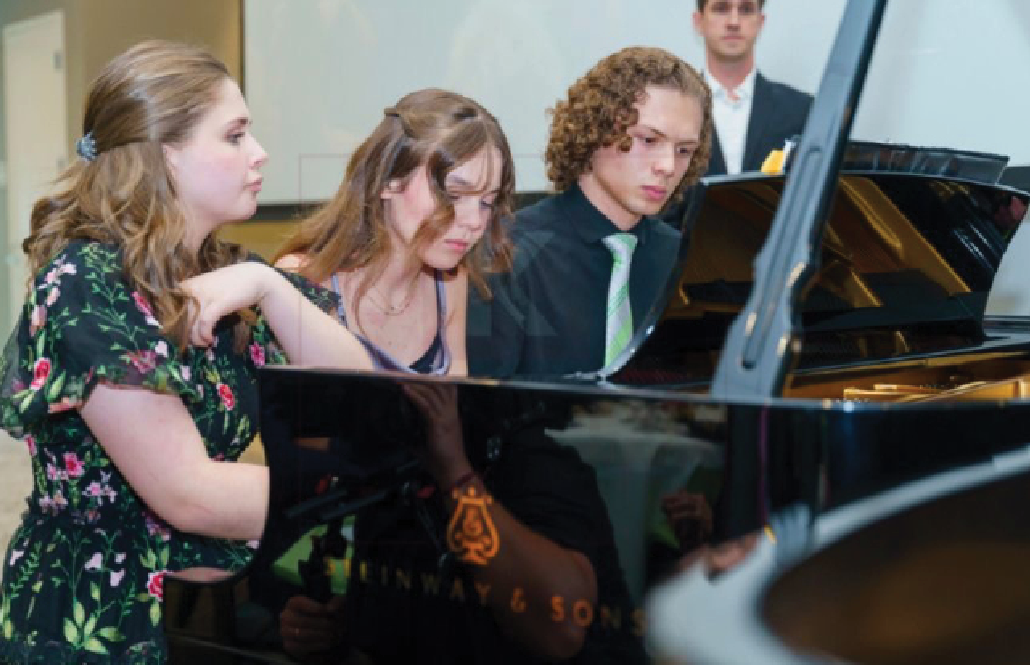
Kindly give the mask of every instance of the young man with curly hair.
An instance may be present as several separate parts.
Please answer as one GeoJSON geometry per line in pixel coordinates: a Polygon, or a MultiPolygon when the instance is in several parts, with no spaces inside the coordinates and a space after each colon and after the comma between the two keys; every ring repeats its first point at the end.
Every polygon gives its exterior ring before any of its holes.
{"type": "Polygon", "coordinates": [[[632,47],[606,57],[569,88],[567,98],[558,102],[552,112],[550,135],[545,155],[548,176],[558,193],[518,212],[511,229],[516,252],[513,271],[493,281],[493,300],[470,304],[468,335],[469,373],[484,376],[551,376],[597,370],[611,363],[627,345],[634,330],[665,286],[677,257],[681,236],[655,216],[706,170],[713,131],[710,92],[700,75],[681,59],[659,48],[632,47]]]}

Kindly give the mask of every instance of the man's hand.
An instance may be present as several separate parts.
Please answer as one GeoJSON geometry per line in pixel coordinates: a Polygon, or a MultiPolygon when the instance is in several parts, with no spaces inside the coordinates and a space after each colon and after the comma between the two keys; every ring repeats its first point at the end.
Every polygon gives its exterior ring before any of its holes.
{"type": "Polygon", "coordinates": [[[304,659],[309,662],[317,662],[323,659],[327,660],[344,644],[344,629],[342,611],[344,596],[334,596],[328,603],[323,604],[305,596],[297,595],[289,599],[280,615],[280,629],[284,650],[292,656],[304,659]]]}
{"type": "Polygon", "coordinates": [[[424,454],[426,466],[437,482],[438,486],[445,489],[452,486],[461,476],[472,470],[464,448],[461,420],[457,409],[457,387],[451,384],[435,384],[410,382],[402,384],[402,389],[423,416],[426,425],[427,439],[427,448],[424,454]]]}

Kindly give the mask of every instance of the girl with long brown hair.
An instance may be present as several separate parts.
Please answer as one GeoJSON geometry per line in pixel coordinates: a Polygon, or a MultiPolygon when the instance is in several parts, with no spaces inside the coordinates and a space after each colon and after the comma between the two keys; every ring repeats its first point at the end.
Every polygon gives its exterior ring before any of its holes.
{"type": "Polygon", "coordinates": [[[426,89],[408,94],[386,110],[379,124],[353,154],[336,195],[302,225],[280,251],[278,264],[335,291],[341,297],[337,315],[368,349],[378,368],[441,374],[467,374],[465,347],[466,304],[469,284],[486,292],[485,273],[509,268],[510,252],[500,220],[510,214],[514,189],[514,167],[509,145],[496,119],[475,101],[446,90],[426,89]]]}
{"type": "Polygon", "coordinates": [[[33,488],[22,523],[13,536],[5,556],[0,606],[0,662],[161,662],[167,659],[161,621],[165,574],[208,580],[241,569],[251,559],[248,541],[261,537],[267,504],[268,472],[264,466],[232,464],[256,433],[257,367],[287,361],[355,368],[371,368],[365,348],[313,303],[331,307],[331,294],[294,276],[280,274],[234,245],[219,240],[211,233],[223,223],[246,219],[254,213],[266,154],[250,133],[247,105],[223,64],[203,50],[169,42],[145,42],[110,61],[90,88],[77,160],[33,210],[30,235],[23,243],[32,271],[22,316],[0,360],[0,426],[24,440],[32,457],[33,488]],[[211,311],[195,291],[211,281],[211,271],[245,278],[247,287],[224,285],[243,307],[258,303],[262,315],[244,312],[234,323],[211,311]]]}

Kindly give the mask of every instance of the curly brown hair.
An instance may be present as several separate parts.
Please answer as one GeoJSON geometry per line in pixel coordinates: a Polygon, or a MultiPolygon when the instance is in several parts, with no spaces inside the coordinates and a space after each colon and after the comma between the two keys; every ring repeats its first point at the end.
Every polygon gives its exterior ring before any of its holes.
{"type": "Polygon", "coordinates": [[[566,100],[560,101],[549,112],[551,116],[550,136],[545,155],[548,176],[557,191],[567,190],[588,169],[591,158],[598,149],[617,144],[624,150],[628,150],[628,135],[626,130],[637,122],[637,111],[633,105],[641,101],[647,85],[677,89],[698,100],[702,106],[703,119],[699,145],[683,178],[670,200],[677,200],[685,188],[695,183],[707,169],[714,129],[711,106],[711,92],[701,76],[690,65],[664,49],[649,47],[629,47],[605,57],[569,88],[566,100]]]}

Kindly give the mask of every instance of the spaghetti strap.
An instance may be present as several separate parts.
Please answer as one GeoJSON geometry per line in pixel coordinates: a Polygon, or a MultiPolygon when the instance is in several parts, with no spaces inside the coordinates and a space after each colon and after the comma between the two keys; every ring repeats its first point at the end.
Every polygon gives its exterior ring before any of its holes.
{"type": "Polygon", "coordinates": [[[345,326],[347,325],[344,301],[339,282],[338,273],[333,273],[331,280],[332,289],[339,297],[337,303],[337,315],[340,322],[345,326]]]}
{"type": "Polygon", "coordinates": [[[442,278],[440,271],[436,270],[434,275],[436,287],[438,323],[437,330],[439,335],[443,335],[446,322],[446,313],[447,309],[445,284],[442,278]]]}

